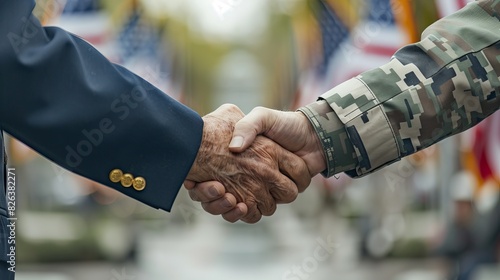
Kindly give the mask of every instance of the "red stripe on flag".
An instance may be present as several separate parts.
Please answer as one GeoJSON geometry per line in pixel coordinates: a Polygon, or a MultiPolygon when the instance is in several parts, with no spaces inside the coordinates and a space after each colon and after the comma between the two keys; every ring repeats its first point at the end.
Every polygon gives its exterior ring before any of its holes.
{"type": "Polygon", "coordinates": [[[366,54],[370,54],[383,56],[392,57],[392,55],[399,49],[391,46],[382,45],[378,45],[370,44],[372,45],[367,45],[362,48],[362,49],[366,54]]]}
{"type": "Polygon", "coordinates": [[[464,7],[468,4],[468,1],[466,0],[457,0],[458,2],[459,7],[460,9],[464,7]]]}
{"type": "Polygon", "coordinates": [[[475,128],[475,142],[473,148],[473,152],[476,160],[477,166],[478,164],[480,174],[483,180],[487,180],[488,178],[492,177],[493,173],[490,165],[488,161],[488,144],[487,146],[488,138],[488,132],[489,118],[475,128]]]}

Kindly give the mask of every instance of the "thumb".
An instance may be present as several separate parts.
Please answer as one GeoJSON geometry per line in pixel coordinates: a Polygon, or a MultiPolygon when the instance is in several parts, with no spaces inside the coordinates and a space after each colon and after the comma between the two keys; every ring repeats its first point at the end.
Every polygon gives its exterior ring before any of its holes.
{"type": "Polygon", "coordinates": [[[195,187],[196,183],[196,182],[189,180],[185,180],[183,184],[186,189],[189,190],[193,189],[195,187]]]}
{"type": "Polygon", "coordinates": [[[275,117],[274,111],[270,109],[262,107],[256,107],[247,115],[235,124],[235,128],[233,132],[233,137],[229,145],[229,150],[232,152],[240,153],[244,151],[252,144],[258,134],[265,134],[272,125],[274,123],[275,117]]]}

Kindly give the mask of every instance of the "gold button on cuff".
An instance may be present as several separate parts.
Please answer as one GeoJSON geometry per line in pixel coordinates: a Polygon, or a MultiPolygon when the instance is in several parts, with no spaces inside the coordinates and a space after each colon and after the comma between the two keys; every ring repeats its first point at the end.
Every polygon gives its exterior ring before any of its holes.
{"type": "Polygon", "coordinates": [[[124,174],[121,178],[121,183],[123,187],[128,187],[132,186],[134,178],[132,175],[127,173],[128,174],[124,174]]]}
{"type": "Polygon", "coordinates": [[[120,182],[123,175],[123,174],[122,170],[119,169],[115,169],[111,171],[109,175],[109,178],[111,182],[116,183],[120,182]]]}
{"type": "Polygon", "coordinates": [[[134,179],[133,184],[133,188],[138,191],[142,191],[146,186],[146,180],[142,177],[138,177],[134,179]]]}

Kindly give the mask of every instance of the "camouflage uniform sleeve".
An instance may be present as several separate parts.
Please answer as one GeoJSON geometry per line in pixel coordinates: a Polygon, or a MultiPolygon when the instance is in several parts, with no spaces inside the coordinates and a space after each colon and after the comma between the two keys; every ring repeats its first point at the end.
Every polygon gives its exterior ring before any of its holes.
{"type": "Polygon", "coordinates": [[[344,125],[336,114],[325,100],[319,100],[316,102],[298,109],[305,114],[314,127],[321,141],[327,163],[327,169],[322,174],[323,176],[328,177],[343,171],[353,170],[357,164],[357,157],[354,151],[353,146],[349,138],[344,125]]]}
{"type": "Polygon", "coordinates": [[[388,64],[362,74],[336,87],[319,97],[330,106],[330,112],[323,105],[319,111],[317,103],[299,109],[308,116],[322,141],[341,141],[337,146],[333,145],[332,157],[328,157],[328,169],[323,173],[327,177],[343,171],[353,177],[362,176],[427,147],[443,139],[472,127],[497,110],[500,104],[500,0],[483,0],[474,2],[452,15],[436,22],[424,31],[421,42],[401,48],[388,64]]]}

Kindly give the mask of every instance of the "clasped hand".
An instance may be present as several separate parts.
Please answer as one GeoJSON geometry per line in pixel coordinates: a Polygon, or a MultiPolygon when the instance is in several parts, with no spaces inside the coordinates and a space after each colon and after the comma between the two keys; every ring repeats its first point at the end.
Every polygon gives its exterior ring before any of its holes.
{"type": "Polygon", "coordinates": [[[298,194],[307,188],[313,176],[325,169],[325,160],[320,142],[307,118],[301,112],[282,112],[260,107],[256,108],[246,117],[236,105],[225,104],[204,117],[203,139],[196,158],[184,184],[193,200],[200,202],[205,211],[215,215],[220,215],[229,222],[240,220],[249,223],[256,223],[263,216],[269,216],[274,213],[278,204],[293,202],[298,194]]]}

